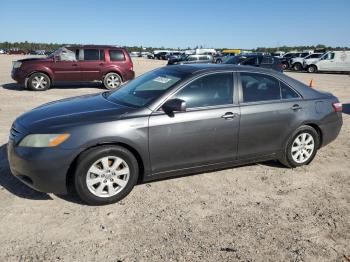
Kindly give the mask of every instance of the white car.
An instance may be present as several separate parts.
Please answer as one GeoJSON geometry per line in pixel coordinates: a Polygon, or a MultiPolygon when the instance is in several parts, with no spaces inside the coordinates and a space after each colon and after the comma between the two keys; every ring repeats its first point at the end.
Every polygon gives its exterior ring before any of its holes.
{"type": "Polygon", "coordinates": [[[306,57],[305,56],[302,66],[305,71],[306,70],[308,66],[317,62],[324,54],[325,53],[315,53],[310,55],[306,57]]]}
{"type": "Polygon", "coordinates": [[[302,68],[303,62],[306,57],[310,56],[310,53],[308,52],[301,52],[303,53],[298,53],[295,57],[291,58],[289,63],[290,67],[296,71],[300,71],[302,68]]]}
{"type": "Polygon", "coordinates": [[[310,73],[314,73],[318,71],[323,71],[344,72],[350,72],[350,51],[330,51],[325,54],[317,61],[307,66],[307,71],[310,73]]]}

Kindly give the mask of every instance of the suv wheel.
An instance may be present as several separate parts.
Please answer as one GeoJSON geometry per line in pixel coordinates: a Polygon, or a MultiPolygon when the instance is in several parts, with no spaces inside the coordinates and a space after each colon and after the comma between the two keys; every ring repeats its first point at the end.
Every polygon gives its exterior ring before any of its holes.
{"type": "Polygon", "coordinates": [[[319,147],[319,136],[315,129],[309,126],[302,126],[298,128],[289,141],[285,150],[284,155],[280,162],[286,166],[292,168],[300,166],[309,164],[314,158],[316,154],[319,147]]]}
{"type": "Polygon", "coordinates": [[[310,65],[307,69],[307,70],[309,73],[313,73],[317,72],[317,67],[314,65],[310,65]]]}
{"type": "Polygon", "coordinates": [[[138,163],[133,154],[125,148],[117,146],[103,146],[91,149],[81,154],[77,161],[77,167],[75,171],[74,182],[75,188],[79,197],[88,204],[93,205],[101,205],[114,203],[124,198],[130,193],[137,181],[139,172],[138,163]]]}
{"type": "Polygon", "coordinates": [[[48,89],[50,87],[51,83],[50,79],[46,74],[42,73],[33,73],[29,78],[27,83],[27,87],[31,90],[36,91],[44,91],[48,89]]]}
{"type": "Polygon", "coordinates": [[[112,90],[116,89],[120,87],[122,83],[122,80],[119,74],[115,73],[111,72],[113,73],[108,73],[104,78],[103,83],[106,89],[112,90]]]}
{"type": "Polygon", "coordinates": [[[302,69],[302,65],[300,63],[296,63],[293,65],[293,69],[296,71],[300,71],[302,69]]]}

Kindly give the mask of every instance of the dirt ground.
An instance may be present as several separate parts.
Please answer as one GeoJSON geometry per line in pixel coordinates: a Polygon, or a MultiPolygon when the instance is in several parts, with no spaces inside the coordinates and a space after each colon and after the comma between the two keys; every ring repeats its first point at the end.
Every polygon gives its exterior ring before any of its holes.
{"type": "MultiPolygon", "coordinates": [[[[99,207],[91,207],[83,204],[74,196],[62,196],[40,193],[30,189],[11,176],[6,155],[6,145],[11,124],[19,114],[46,102],[72,96],[104,91],[98,84],[71,84],[59,85],[45,92],[35,92],[27,91],[16,85],[10,77],[11,62],[20,56],[0,55],[0,247],[0,261],[189,261],[346,261],[344,256],[350,254],[350,75],[293,73],[287,74],[306,83],[313,79],[316,88],[334,93],[345,104],[343,116],[344,122],[342,130],[337,140],[319,151],[313,162],[308,166],[292,169],[287,169],[274,162],[269,162],[145,184],[136,186],[129,196],[117,204],[99,207]]],[[[163,65],[162,61],[134,59],[134,65],[137,75],[163,65]]]]}

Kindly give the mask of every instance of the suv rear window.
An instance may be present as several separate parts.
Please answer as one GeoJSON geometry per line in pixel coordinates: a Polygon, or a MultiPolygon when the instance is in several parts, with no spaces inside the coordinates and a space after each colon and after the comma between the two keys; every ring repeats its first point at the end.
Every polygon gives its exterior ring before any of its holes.
{"type": "Polygon", "coordinates": [[[109,50],[110,60],[111,61],[124,61],[125,59],[124,53],[120,50],[109,50]]]}

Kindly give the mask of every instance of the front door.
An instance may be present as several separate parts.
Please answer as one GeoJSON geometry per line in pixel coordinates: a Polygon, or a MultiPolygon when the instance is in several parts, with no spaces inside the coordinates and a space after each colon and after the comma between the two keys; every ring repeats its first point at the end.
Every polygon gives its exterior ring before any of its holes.
{"type": "Polygon", "coordinates": [[[238,151],[238,159],[248,159],[275,153],[282,149],[291,131],[296,129],[304,112],[303,109],[303,102],[299,94],[284,83],[269,75],[256,73],[241,72],[240,75],[241,90],[242,94],[240,107],[241,111],[238,151]]]}
{"type": "Polygon", "coordinates": [[[230,72],[226,73],[219,73],[202,76],[188,84],[170,98],[178,98],[186,101],[187,108],[187,112],[175,112],[174,116],[169,116],[160,109],[152,114],[149,121],[149,147],[152,170],[153,174],[169,171],[207,165],[217,163],[234,161],[236,157],[237,145],[237,140],[239,125],[239,108],[233,101],[234,86],[233,85],[233,74],[230,72]]]}
{"type": "Polygon", "coordinates": [[[54,74],[54,80],[57,81],[80,81],[81,79],[81,75],[79,62],[77,59],[77,54],[75,50],[73,50],[63,49],[59,55],[55,57],[55,59],[51,62],[50,67],[54,74]]]}

